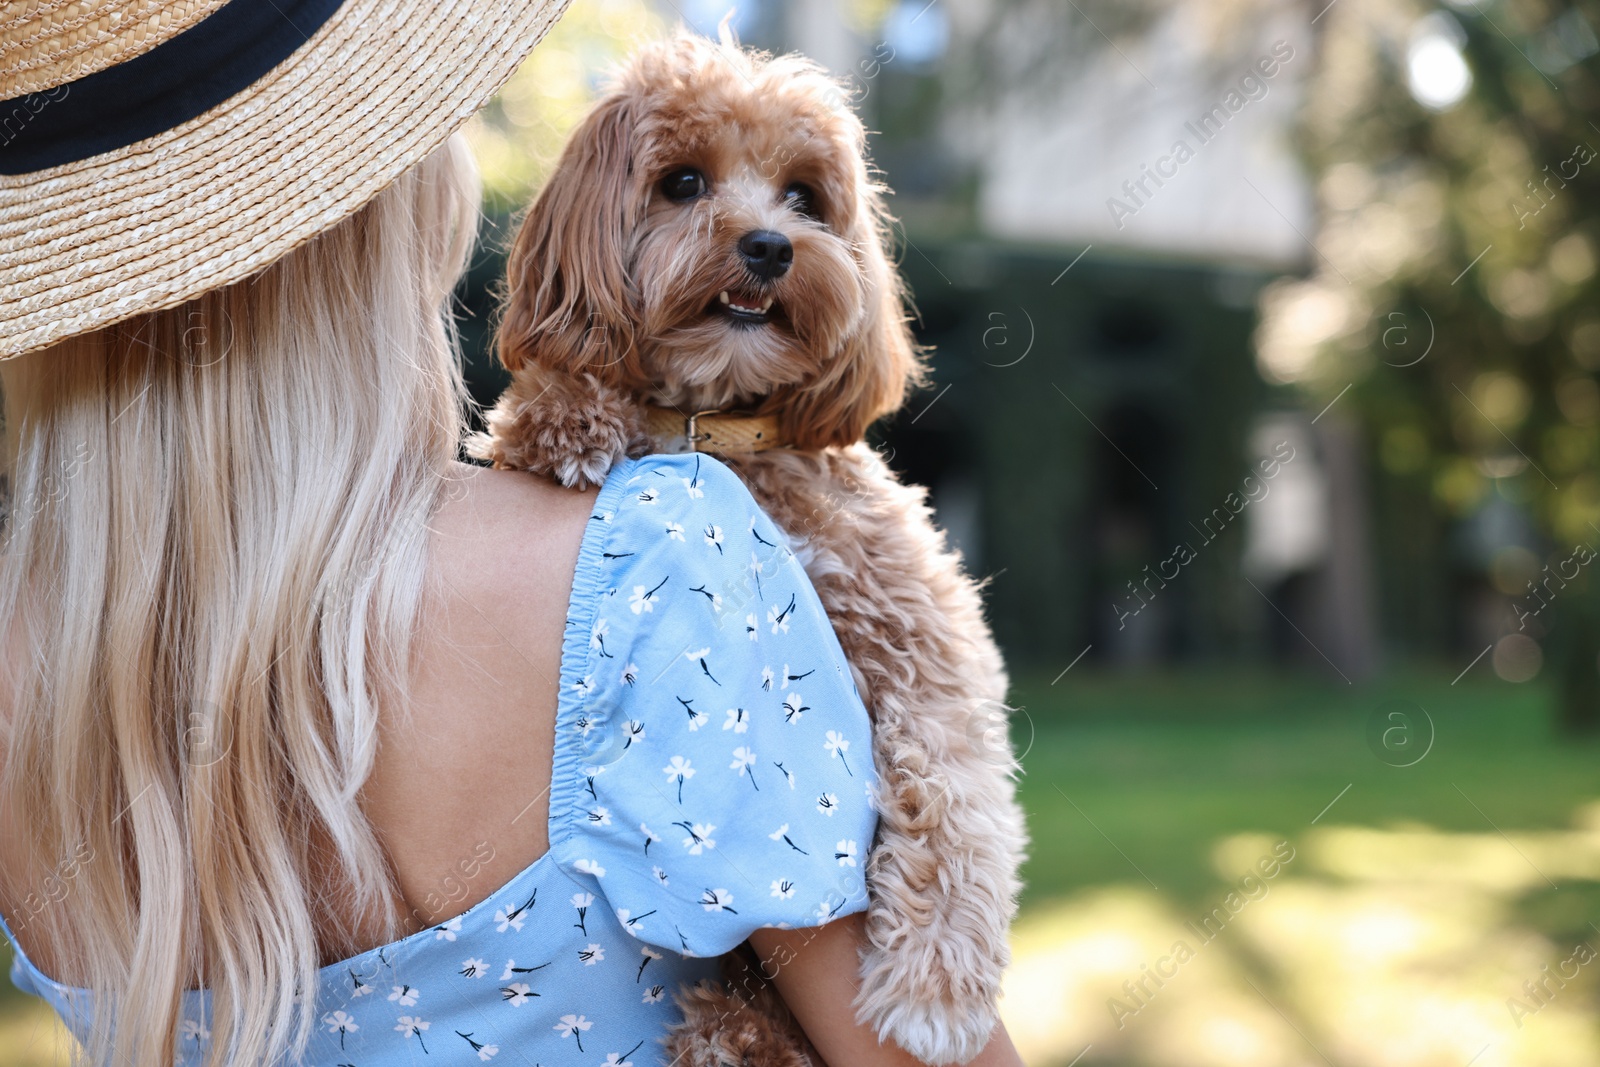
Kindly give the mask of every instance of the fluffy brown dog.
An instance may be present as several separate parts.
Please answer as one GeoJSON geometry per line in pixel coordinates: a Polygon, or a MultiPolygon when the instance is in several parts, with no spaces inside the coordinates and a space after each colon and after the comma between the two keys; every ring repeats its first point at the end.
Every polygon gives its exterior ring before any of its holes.
{"type": "MultiPolygon", "coordinates": [[[[1012,788],[1015,764],[999,718],[1008,683],[975,586],[931,520],[922,489],[902,485],[861,438],[870,423],[897,408],[920,370],[906,322],[901,284],[886,256],[886,218],[863,156],[865,132],[840,89],[806,59],[768,57],[685,34],[641,51],[575,133],[518,233],[509,261],[509,300],[499,339],[501,359],[515,378],[473,449],[499,466],[548,473],[570,486],[598,484],[623,455],[695,447],[716,452],[738,472],[776,523],[789,533],[838,634],[874,723],[874,753],[882,784],[879,837],[866,866],[871,895],[858,1015],[926,1063],[964,1062],[980,1052],[994,1027],[1025,835],[1012,788]]],[[[673,1038],[686,1063],[716,1063],[733,1046],[716,1035],[737,1014],[742,1049],[782,1040],[786,1023],[773,1015],[759,1041],[750,1021],[760,997],[724,1001],[703,988],[681,1002],[690,1017],[673,1038]]]]}

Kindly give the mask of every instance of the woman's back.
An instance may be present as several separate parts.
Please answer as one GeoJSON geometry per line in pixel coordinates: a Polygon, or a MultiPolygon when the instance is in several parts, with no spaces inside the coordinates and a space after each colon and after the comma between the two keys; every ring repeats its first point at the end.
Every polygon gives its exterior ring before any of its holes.
{"type": "MultiPolygon", "coordinates": [[[[363,806],[392,861],[397,886],[417,932],[387,944],[362,932],[356,917],[329,906],[309,1062],[387,1062],[415,1042],[441,1062],[482,1062],[510,1045],[543,1062],[656,1062],[678,988],[718,973],[715,959],[761,927],[816,925],[865,906],[862,865],[873,831],[866,717],[819,603],[784,541],[731,472],[705,457],[652,457],[619,465],[598,495],[558,490],[527,476],[463,470],[431,522],[428,594],[420,614],[411,709],[382,717],[379,753],[363,806]]],[[[18,981],[51,1001],[70,1021],[84,997],[23,960],[18,981]]],[[[202,994],[186,997],[180,1050],[198,1064],[210,1031],[202,994]]]]}
{"type": "MultiPolygon", "coordinates": [[[[461,467],[429,528],[428,595],[419,616],[408,710],[383,720],[377,761],[362,802],[391,859],[404,909],[419,929],[459,913],[543,855],[548,847],[546,820],[563,631],[579,546],[596,494],[565,489],[528,474],[461,467]]],[[[352,953],[333,943],[334,959],[352,953]]]]}
{"type": "MultiPolygon", "coordinates": [[[[380,721],[380,746],[361,802],[391,861],[401,910],[416,931],[474,906],[547,851],[546,815],[562,632],[576,557],[595,493],[569,490],[530,475],[459,465],[428,528],[427,596],[418,617],[409,709],[394,709],[380,721]],[[440,788],[448,782],[473,783],[476,788],[440,788]]],[[[0,810],[0,916],[27,915],[31,880],[14,876],[29,859],[19,828],[0,810]]],[[[321,952],[325,963],[355,955],[384,942],[366,916],[328,913],[321,952]]],[[[67,981],[78,978],[49,942],[46,929],[13,920],[19,942],[42,971],[67,981]]],[[[0,662],[0,720],[7,715],[8,681],[22,669],[20,647],[13,647],[0,662]]]]}
{"type": "MultiPolygon", "coordinates": [[[[471,248],[482,195],[460,127],[534,47],[566,0],[203,4],[155,0],[150,17],[79,27],[49,3],[0,25],[0,53],[26,55],[27,125],[0,152],[0,364],[0,911],[18,954],[12,980],[48,999],[87,1046],[85,1063],[139,1066],[298,1063],[483,1062],[512,1047],[527,1062],[655,1061],[676,1014],[670,993],[748,938],[825,1060],[905,1062],[848,1019],[874,819],[868,722],[831,628],[786,543],[729,471],[700,456],[622,462],[595,497],[567,494],[518,475],[468,472],[455,462],[465,429],[453,299],[471,248]]],[[[622,339],[588,320],[597,351],[622,339]]]]}

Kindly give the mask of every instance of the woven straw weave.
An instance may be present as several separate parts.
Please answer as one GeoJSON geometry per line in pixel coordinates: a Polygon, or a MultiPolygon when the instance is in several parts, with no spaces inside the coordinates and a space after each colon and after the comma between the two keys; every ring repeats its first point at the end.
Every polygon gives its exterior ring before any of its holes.
{"type": "Polygon", "coordinates": [[[149,311],[172,307],[206,290],[241,281],[356,211],[394,179],[427,156],[489,99],[559,16],[570,0],[347,0],[314,36],[267,76],[219,106],[165,133],[85,161],[0,179],[0,360],[149,311]]]}
{"type": "Polygon", "coordinates": [[[0,7],[0,101],[51,88],[135,57],[189,27],[222,5],[226,0],[183,0],[176,2],[153,0],[14,0],[0,7]]]}

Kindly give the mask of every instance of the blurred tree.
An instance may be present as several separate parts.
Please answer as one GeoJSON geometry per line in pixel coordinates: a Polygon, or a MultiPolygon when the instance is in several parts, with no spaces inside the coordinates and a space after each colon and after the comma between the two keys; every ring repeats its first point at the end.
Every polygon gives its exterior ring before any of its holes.
{"type": "Polygon", "coordinates": [[[569,133],[586,112],[608,71],[641,44],[665,35],[670,25],[647,0],[581,0],[573,4],[495,98],[468,126],[467,133],[484,178],[486,213],[492,216],[511,214],[526,205],[551,169],[569,133]]]}
{"type": "Polygon", "coordinates": [[[1501,593],[1502,633],[1520,628],[1545,643],[1563,698],[1562,723],[1571,730],[1600,729],[1600,675],[1596,675],[1596,584],[1555,575],[1578,542],[1600,547],[1600,385],[1600,308],[1595,246],[1600,230],[1600,129],[1590,119],[1600,101],[1600,5],[1592,0],[1463,0],[1446,8],[1415,0],[1316,0],[1320,69],[1309,83],[1302,125],[1303,147],[1316,179],[1320,219],[1307,278],[1279,282],[1263,294],[1257,361],[1267,379],[1304,388],[1317,408],[1338,398],[1361,413],[1381,468],[1378,507],[1389,553],[1386,580],[1400,631],[1445,634],[1467,608],[1442,568],[1462,542],[1456,521],[1485,517],[1485,507],[1528,515],[1538,533],[1534,545],[1499,544],[1500,556],[1455,556],[1501,593]],[[1505,553],[1538,552],[1520,572],[1505,553]]]}
{"type": "Polygon", "coordinates": [[[491,348],[504,271],[503,254],[514,233],[514,217],[527,206],[552,168],[565,141],[599,90],[607,72],[641,43],[667,33],[668,23],[647,0],[576,0],[496,97],[467,125],[466,132],[483,175],[485,225],[478,253],[457,291],[457,319],[464,355],[464,372],[470,396],[469,416],[478,427],[479,409],[491,405],[509,381],[491,348]]]}

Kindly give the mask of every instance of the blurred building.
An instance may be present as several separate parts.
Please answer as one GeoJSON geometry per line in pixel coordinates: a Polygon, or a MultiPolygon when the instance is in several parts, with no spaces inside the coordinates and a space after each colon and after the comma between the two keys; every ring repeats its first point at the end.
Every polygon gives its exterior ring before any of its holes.
{"type": "Polygon", "coordinates": [[[934,386],[889,428],[897,465],[933,489],[940,516],[979,574],[991,575],[995,625],[1014,660],[1063,667],[1084,650],[1104,663],[1140,665],[1181,658],[1266,657],[1357,678],[1372,670],[1375,655],[1361,470],[1355,440],[1338,419],[1274,414],[1282,403],[1256,374],[1252,342],[1258,289],[1274,276],[1303,269],[1310,257],[1311,195],[1290,139],[1302,82],[1313,66],[1310,16],[1302,5],[1230,5],[1178,3],[1128,32],[1105,24],[1105,7],[1049,12],[1035,4],[902,4],[896,11],[946,22],[947,62],[968,65],[973,94],[928,106],[933,84],[947,90],[956,77],[899,60],[892,32],[869,54],[889,57],[863,86],[879,135],[875,156],[897,189],[906,227],[903,266],[917,297],[922,338],[934,348],[934,386]],[[1294,459],[1247,492],[1253,462],[1292,438],[1294,459]]]}
{"type": "MultiPolygon", "coordinates": [[[[732,24],[747,44],[808,53],[849,83],[872,132],[872,158],[895,190],[902,263],[919,311],[918,336],[930,347],[933,385],[879,434],[904,476],[930,487],[939,518],[978,575],[989,577],[994,625],[1015,664],[1059,669],[1085,649],[1098,661],[1139,666],[1181,658],[1266,656],[1359,675],[1372,660],[1362,558],[1342,532],[1273,556],[1260,546],[1286,543],[1312,514],[1359,516],[1341,497],[1359,490],[1359,478],[1330,479],[1330,471],[1352,471],[1333,418],[1301,426],[1302,447],[1270,494],[1240,506],[1261,433],[1283,402],[1256,374],[1252,344],[1258,292],[1267,281],[1308,264],[1311,196],[1290,141],[1295,109],[1314,60],[1305,7],[1275,0],[1154,5],[1142,16],[1107,0],[1069,5],[1011,0],[903,0],[887,7],[842,0],[741,3],[732,24]]],[[[486,257],[469,288],[468,346],[485,335],[498,260],[486,257]]],[[[728,6],[699,0],[660,11],[712,34],[728,6]]],[[[492,399],[500,384],[486,358],[472,365],[479,399],[492,399]]]]}

